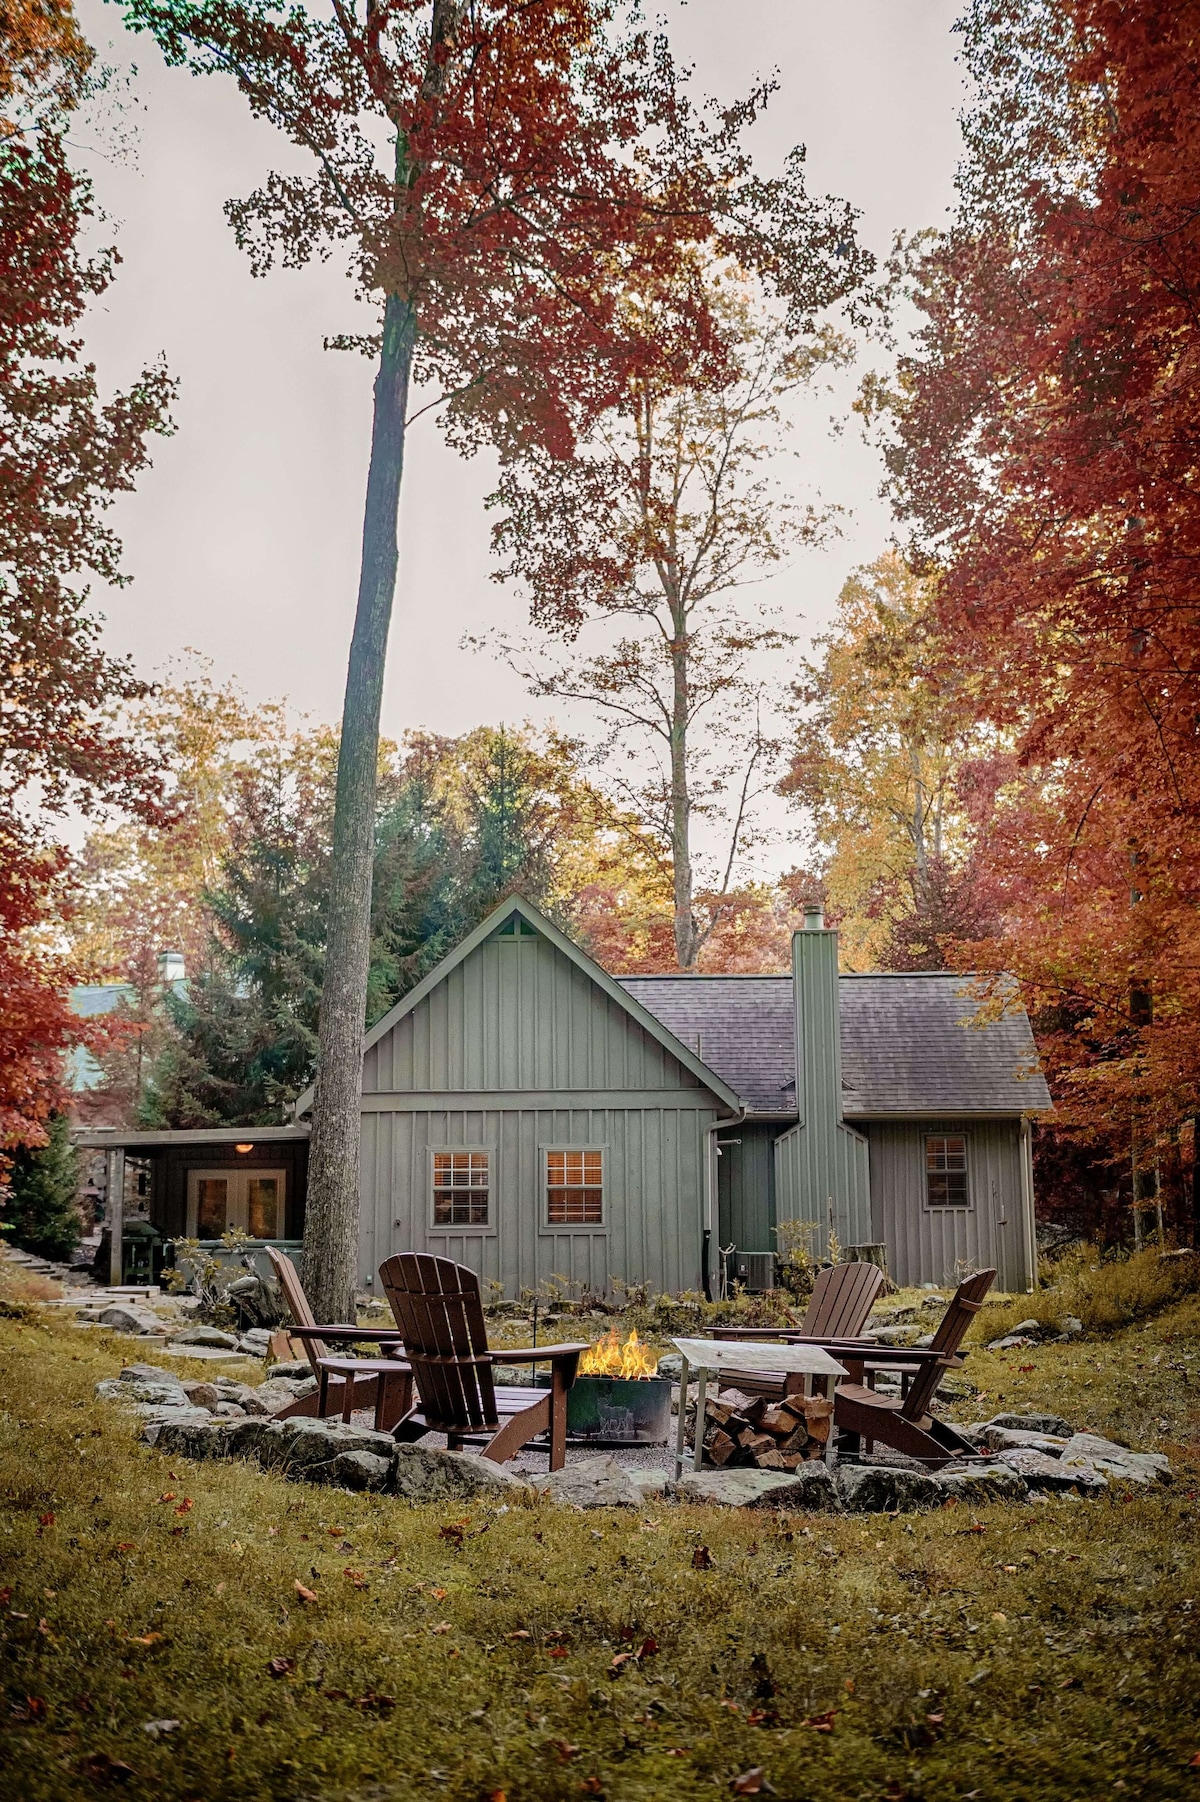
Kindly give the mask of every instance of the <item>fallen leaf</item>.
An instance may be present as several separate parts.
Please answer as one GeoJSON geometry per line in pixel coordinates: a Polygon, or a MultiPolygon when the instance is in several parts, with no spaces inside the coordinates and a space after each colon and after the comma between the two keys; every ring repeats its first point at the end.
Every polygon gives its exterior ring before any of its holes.
{"type": "Polygon", "coordinates": [[[497,1789],[488,1793],[485,1802],[509,1802],[506,1793],[503,1789],[497,1789]]]}
{"type": "Polygon", "coordinates": [[[277,1657],[270,1660],[266,1668],[270,1676],[275,1679],[283,1678],[295,1670],[295,1659],[288,1657],[277,1657]]]}
{"type": "Polygon", "coordinates": [[[1200,1768],[1200,1751],[1198,1751],[1189,1762],[1189,1768],[1200,1768]]]}
{"type": "Polygon", "coordinates": [[[344,1537],[346,1532],[345,1528],[338,1526],[330,1526],[326,1529],[329,1536],[336,1538],[344,1537]]]}
{"type": "Polygon", "coordinates": [[[588,1794],[597,1795],[603,1794],[603,1783],[594,1773],[582,1781],[579,1786],[580,1790],[588,1794]]]}
{"type": "Polygon", "coordinates": [[[692,1558],[692,1568],[699,1570],[707,1570],[713,1568],[713,1560],[709,1549],[705,1544],[695,1547],[692,1558]]]}
{"type": "Polygon", "coordinates": [[[547,1655],[552,1658],[559,1659],[564,1659],[570,1656],[569,1648],[562,1646],[553,1646],[548,1649],[547,1655]]]}
{"type": "Polygon", "coordinates": [[[114,1549],[119,1553],[121,1553],[136,1549],[135,1542],[119,1542],[114,1549]]]}
{"type": "Polygon", "coordinates": [[[344,1577],[358,1590],[364,1590],[368,1585],[363,1573],[350,1567],[346,1567],[343,1572],[344,1577]]]}
{"type": "Polygon", "coordinates": [[[174,1511],[176,1515],[183,1515],[191,1512],[194,1506],[192,1499],[185,1497],[183,1501],[176,1507],[174,1511]]]}
{"type": "Polygon", "coordinates": [[[806,1719],[802,1724],[818,1732],[825,1733],[833,1733],[837,1710],[832,1709],[822,1714],[806,1719]]]}
{"type": "Polygon", "coordinates": [[[442,1621],[435,1625],[432,1630],[436,1635],[443,1635],[451,1631],[451,1624],[445,1621],[442,1621]]]}
{"type": "Polygon", "coordinates": [[[159,1504],[169,1503],[175,1501],[177,1492],[171,1491],[166,1491],[158,1499],[159,1504]]]}
{"type": "Polygon", "coordinates": [[[622,1652],[615,1655],[609,1664],[609,1674],[618,1675],[629,1662],[636,1662],[636,1654],[632,1652],[622,1652]]]}
{"type": "Polygon", "coordinates": [[[395,1706],[395,1700],[392,1696],[370,1691],[355,1700],[354,1706],[364,1712],[372,1712],[382,1714],[390,1712],[395,1706]]]}
{"type": "Polygon", "coordinates": [[[659,1648],[658,1641],[652,1636],[648,1636],[642,1643],[638,1651],[638,1658],[642,1659],[657,1655],[659,1648]]]}
{"type": "Polygon", "coordinates": [[[220,1595],[224,1593],[226,1589],[226,1582],[223,1580],[217,1584],[214,1592],[216,1595],[220,1595]]]}
{"type": "Polygon", "coordinates": [[[133,1768],[122,1761],[113,1759],[105,1752],[95,1752],[85,1756],[79,1760],[75,1768],[78,1775],[97,1783],[126,1782],[136,1774],[133,1768]]]}
{"type": "Polygon", "coordinates": [[[568,1762],[579,1754],[581,1747],[561,1739],[557,1739],[550,1742],[558,1754],[560,1762],[568,1762]]]}
{"type": "Polygon", "coordinates": [[[319,1598],[315,1592],[304,1585],[299,1579],[294,1579],[294,1589],[302,1603],[310,1604],[318,1602],[319,1598]]]}
{"type": "Polygon", "coordinates": [[[0,1606],[6,1607],[11,1599],[13,1592],[11,1587],[0,1588],[0,1606]]]}
{"type": "Polygon", "coordinates": [[[532,1636],[528,1630],[515,1630],[508,1633],[504,1636],[506,1640],[511,1641],[530,1640],[532,1636]]]}
{"type": "Polygon", "coordinates": [[[135,1645],[150,1646],[162,1641],[164,1637],[162,1633],[153,1631],[141,1636],[127,1636],[126,1643],[135,1645]]]}
{"type": "Polygon", "coordinates": [[[14,1719],[24,1722],[39,1722],[45,1720],[47,1712],[47,1704],[43,1698],[26,1695],[23,1703],[14,1703],[11,1707],[11,1713],[14,1719]]]}
{"type": "Polygon", "coordinates": [[[345,1701],[350,1699],[347,1691],[335,1687],[322,1690],[324,1698],[331,1701],[345,1701]]]}
{"type": "Polygon", "coordinates": [[[773,1794],[778,1793],[768,1781],[763,1767],[753,1767],[731,1779],[731,1789],[734,1794],[741,1795],[773,1794]]]}
{"type": "Polygon", "coordinates": [[[447,1590],[441,1587],[432,1587],[429,1592],[433,1599],[440,1601],[446,1598],[447,1590]]]}

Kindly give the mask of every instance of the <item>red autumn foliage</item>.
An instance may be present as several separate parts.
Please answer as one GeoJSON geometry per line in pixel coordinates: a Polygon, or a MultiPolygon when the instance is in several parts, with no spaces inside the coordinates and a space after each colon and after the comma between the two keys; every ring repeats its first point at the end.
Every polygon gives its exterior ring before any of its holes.
{"type": "Polygon", "coordinates": [[[917,257],[912,291],[924,316],[915,354],[902,360],[892,464],[898,495],[945,574],[939,597],[945,661],[970,673],[979,714],[1012,737],[1017,775],[1000,795],[984,841],[1001,934],[963,952],[983,967],[1007,965],[1022,974],[1065,1118],[1130,1156],[1130,1133],[1143,1162],[1161,1162],[1182,1121],[1200,1105],[1200,597],[1200,495],[1195,484],[1200,401],[1200,5],[1076,0],[1056,9],[1028,0],[975,0],[963,25],[979,96],[965,122],[967,145],[955,225],[917,257]]]}
{"type": "Polygon", "coordinates": [[[8,9],[0,30],[0,541],[0,1145],[44,1142],[42,1122],[61,1098],[62,1052],[79,1033],[64,996],[73,974],[55,950],[54,915],[63,895],[65,859],[44,837],[45,820],[69,807],[154,807],[153,759],[113,726],[113,705],[145,690],[126,662],[107,656],[100,643],[99,623],[87,610],[87,576],[119,582],[119,544],[102,515],[147,461],[146,438],[165,427],[170,384],[162,369],[147,369],[129,391],[104,401],[75,332],[85,307],[106,289],[112,277],[113,253],[87,259],[78,237],[91,208],[89,185],[69,168],[62,143],[66,117],[82,90],[90,57],[67,8],[48,4],[8,9]]]}

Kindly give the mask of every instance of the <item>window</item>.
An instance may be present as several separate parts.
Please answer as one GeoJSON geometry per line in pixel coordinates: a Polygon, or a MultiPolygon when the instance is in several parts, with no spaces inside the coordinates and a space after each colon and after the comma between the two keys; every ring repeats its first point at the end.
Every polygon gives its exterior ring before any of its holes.
{"type": "Polygon", "coordinates": [[[602,1152],[598,1150],[551,1150],[546,1152],[547,1220],[549,1225],[600,1225],[603,1218],[603,1191],[602,1152]]]}
{"type": "Polygon", "coordinates": [[[486,1226],[488,1222],[489,1180],[489,1156],[488,1151],[435,1151],[433,1159],[434,1224],[438,1226],[486,1226]]]}
{"type": "Polygon", "coordinates": [[[969,1206],[967,1171],[967,1144],[965,1135],[930,1135],[925,1141],[927,1204],[931,1207],[952,1207],[965,1208],[969,1206]]]}
{"type": "Polygon", "coordinates": [[[284,1209],[285,1173],[281,1170],[248,1170],[229,1167],[224,1169],[191,1169],[188,1173],[188,1234],[203,1240],[217,1240],[227,1231],[236,1228],[257,1239],[271,1240],[282,1236],[284,1229],[284,1209]]]}

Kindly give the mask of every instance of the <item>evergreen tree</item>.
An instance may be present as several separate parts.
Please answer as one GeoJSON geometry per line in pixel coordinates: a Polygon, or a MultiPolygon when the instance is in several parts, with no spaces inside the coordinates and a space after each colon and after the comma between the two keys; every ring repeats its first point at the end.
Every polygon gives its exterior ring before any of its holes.
{"type": "Polygon", "coordinates": [[[77,1154],[70,1137],[70,1123],[67,1115],[57,1114],[48,1121],[46,1145],[34,1149],[20,1148],[13,1154],[7,1193],[3,1196],[4,1228],[16,1246],[41,1256],[60,1259],[69,1256],[81,1239],[81,1222],[77,1202],[79,1179],[77,1154]]]}

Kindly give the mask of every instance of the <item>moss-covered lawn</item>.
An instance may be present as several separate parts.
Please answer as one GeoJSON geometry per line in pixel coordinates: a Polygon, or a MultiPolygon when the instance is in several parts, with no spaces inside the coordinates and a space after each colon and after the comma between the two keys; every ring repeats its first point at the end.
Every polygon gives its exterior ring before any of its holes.
{"type": "Polygon", "coordinates": [[[996,1357],[975,1351],[968,1372],[993,1405],[1035,1403],[1173,1455],[1179,1479],[1152,1494],[897,1518],[774,1517],[655,1505],[639,1515],[576,1514],[546,1506],[452,1514],[297,1486],[243,1465],[185,1465],[136,1444],[133,1425],[92,1400],[93,1383],[136,1355],[128,1340],[35,1318],[0,1320],[0,1616],[5,1694],[0,1699],[0,1795],[30,1802],[110,1791],[136,1798],[402,1799],[657,1802],[723,1793],[757,1766],[780,1797],[832,1802],[866,1799],[1200,1798],[1199,1464],[1200,1309],[1193,1301],[1107,1340],[996,1357]],[[178,1721],[154,1739],[143,1724],[178,1721]]]}

